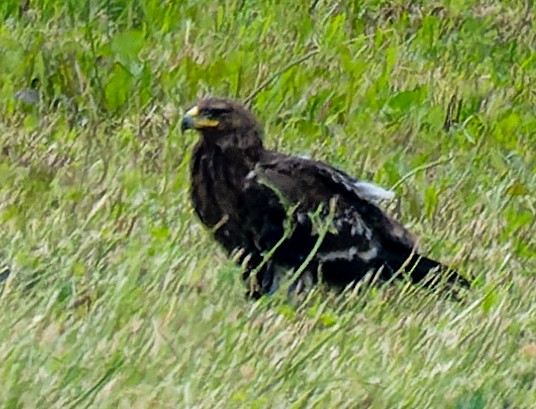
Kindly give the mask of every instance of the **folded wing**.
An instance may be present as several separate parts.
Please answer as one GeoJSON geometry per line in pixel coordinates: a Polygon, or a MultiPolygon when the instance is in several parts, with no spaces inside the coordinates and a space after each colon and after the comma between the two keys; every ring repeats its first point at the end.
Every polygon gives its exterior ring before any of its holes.
{"type": "Polygon", "coordinates": [[[276,192],[287,209],[292,209],[291,216],[294,222],[294,232],[275,256],[291,265],[296,263],[296,256],[303,260],[313,247],[317,250],[310,262],[310,268],[321,273],[326,282],[343,285],[361,279],[369,270],[380,270],[381,278],[388,279],[401,269],[406,271],[414,282],[422,281],[433,270],[448,274],[448,281],[466,281],[446,267],[435,261],[417,254],[415,240],[404,226],[383,212],[378,205],[377,201],[393,199],[394,194],[372,183],[359,181],[347,174],[324,163],[303,158],[291,157],[269,151],[249,177],[250,182],[263,185],[276,192]],[[322,232],[322,223],[327,224],[322,232]]]}

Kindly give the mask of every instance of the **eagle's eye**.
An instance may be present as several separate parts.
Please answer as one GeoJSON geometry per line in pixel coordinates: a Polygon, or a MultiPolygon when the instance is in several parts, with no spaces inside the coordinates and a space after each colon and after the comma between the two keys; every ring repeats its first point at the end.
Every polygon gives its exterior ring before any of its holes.
{"type": "Polygon", "coordinates": [[[216,118],[232,112],[232,109],[228,107],[209,107],[202,109],[202,113],[212,118],[216,118]]]}

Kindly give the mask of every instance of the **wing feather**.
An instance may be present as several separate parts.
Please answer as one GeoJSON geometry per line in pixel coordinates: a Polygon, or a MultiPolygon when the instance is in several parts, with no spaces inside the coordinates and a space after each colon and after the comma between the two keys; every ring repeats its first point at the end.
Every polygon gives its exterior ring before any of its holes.
{"type": "Polygon", "coordinates": [[[283,251],[292,252],[305,237],[314,236],[318,239],[319,234],[315,228],[313,215],[321,207],[320,215],[323,220],[330,219],[330,223],[314,260],[320,264],[336,264],[340,262],[358,264],[361,270],[379,266],[384,252],[382,244],[385,235],[392,236],[392,240],[404,241],[404,247],[413,246],[413,240],[402,226],[394,222],[378,208],[375,201],[392,196],[383,189],[367,182],[361,182],[347,174],[321,162],[303,158],[291,157],[272,153],[266,160],[260,162],[252,173],[248,174],[246,183],[264,185],[277,192],[287,207],[297,207],[294,219],[296,226],[295,240],[291,239],[283,251]],[[335,205],[330,208],[330,204],[334,199],[335,205]]]}
{"type": "MultiPolygon", "coordinates": [[[[326,281],[344,286],[360,279],[370,270],[380,271],[382,278],[387,279],[403,267],[415,282],[422,280],[435,268],[448,272],[448,268],[433,260],[421,256],[417,253],[415,240],[403,225],[390,217],[376,203],[393,195],[389,192],[369,182],[362,182],[341,171],[321,162],[299,157],[291,157],[270,151],[247,176],[246,185],[256,186],[276,193],[284,207],[294,210],[293,217],[294,231],[274,256],[279,262],[292,267],[299,266],[302,261],[307,259],[311,249],[316,248],[308,273],[313,270],[321,274],[326,281]],[[318,218],[329,224],[323,234],[315,223],[318,218]]],[[[453,273],[454,280],[460,278],[453,273]]]]}
{"type": "Polygon", "coordinates": [[[381,241],[388,241],[392,244],[397,242],[403,247],[415,248],[415,240],[406,228],[383,212],[378,205],[377,200],[391,198],[394,194],[374,184],[357,180],[348,174],[319,161],[302,158],[292,157],[271,153],[268,160],[259,163],[254,172],[257,180],[278,190],[291,205],[299,205],[306,212],[314,211],[320,205],[327,205],[333,197],[338,201],[336,212],[334,216],[334,228],[338,231],[338,235],[349,239],[364,234],[369,241],[373,237],[381,241]]]}

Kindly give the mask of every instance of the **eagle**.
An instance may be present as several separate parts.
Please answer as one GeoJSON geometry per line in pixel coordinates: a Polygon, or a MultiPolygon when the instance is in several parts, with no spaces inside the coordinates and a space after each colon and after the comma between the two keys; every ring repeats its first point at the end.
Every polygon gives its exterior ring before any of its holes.
{"type": "Polygon", "coordinates": [[[266,149],[263,144],[263,128],[252,112],[238,101],[226,98],[207,97],[200,100],[186,112],[181,122],[181,132],[191,129],[198,131],[200,137],[193,150],[190,163],[191,182],[190,195],[195,213],[230,257],[243,267],[242,274],[249,296],[256,298],[276,292],[280,288],[300,293],[320,283],[332,288],[343,289],[373,275],[379,283],[405,277],[414,283],[422,283],[426,287],[435,287],[440,281],[450,288],[454,285],[469,286],[469,281],[443,264],[418,253],[415,239],[404,226],[380,208],[381,200],[392,199],[393,193],[372,183],[358,180],[347,173],[324,162],[299,156],[292,156],[266,149]]]}

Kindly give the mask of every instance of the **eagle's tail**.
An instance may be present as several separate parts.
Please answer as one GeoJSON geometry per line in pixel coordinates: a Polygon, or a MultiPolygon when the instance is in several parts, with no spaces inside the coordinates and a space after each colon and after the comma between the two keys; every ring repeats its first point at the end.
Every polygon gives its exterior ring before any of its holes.
{"type": "Polygon", "coordinates": [[[455,285],[461,287],[469,288],[471,285],[469,281],[454,270],[447,266],[427,257],[415,253],[411,253],[402,260],[398,259],[396,265],[392,265],[398,270],[401,268],[406,272],[414,283],[425,282],[425,287],[433,287],[441,283],[444,283],[448,285],[455,285]]]}

